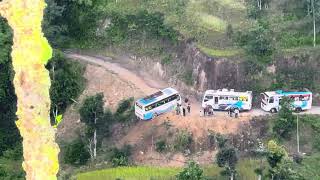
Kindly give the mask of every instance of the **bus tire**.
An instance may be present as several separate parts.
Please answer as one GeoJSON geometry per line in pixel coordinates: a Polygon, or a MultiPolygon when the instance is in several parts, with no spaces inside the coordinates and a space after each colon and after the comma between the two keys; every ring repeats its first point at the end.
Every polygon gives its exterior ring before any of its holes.
{"type": "Polygon", "coordinates": [[[272,113],[276,113],[278,111],[274,108],[273,108],[269,111],[272,113]]]}
{"type": "Polygon", "coordinates": [[[301,107],[297,107],[296,109],[295,107],[295,112],[298,113],[300,113],[302,111],[301,107]]]}
{"type": "Polygon", "coordinates": [[[152,119],[156,118],[158,115],[157,113],[153,113],[152,119]]]}

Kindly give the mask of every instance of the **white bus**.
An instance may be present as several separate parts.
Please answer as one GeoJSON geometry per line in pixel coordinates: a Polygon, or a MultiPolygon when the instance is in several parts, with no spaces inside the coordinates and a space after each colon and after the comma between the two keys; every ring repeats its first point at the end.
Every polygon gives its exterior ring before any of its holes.
{"type": "Polygon", "coordinates": [[[234,89],[229,89],[231,90],[225,89],[219,89],[217,90],[207,90],[204,95],[202,103],[202,107],[204,108],[209,105],[214,109],[217,110],[227,110],[231,107],[232,107],[240,111],[249,110],[251,110],[252,106],[252,91],[242,92],[235,92],[234,89]]]}
{"type": "Polygon", "coordinates": [[[177,90],[176,90],[172,88],[166,88],[151,95],[137,100],[135,104],[135,114],[139,119],[144,120],[148,120],[152,119],[161,114],[171,111],[176,108],[177,104],[181,104],[181,97],[177,90]]]}
{"type": "Polygon", "coordinates": [[[261,108],[265,111],[271,112],[274,113],[280,110],[280,103],[283,96],[287,96],[293,100],[293,109],[297,112],[299,112],[305,110],[311,109],[312,103],[312,92],[307,91],[303,92],[286,92],[280,90],[276,91],[273,91],[261,93],[261,108]]]}

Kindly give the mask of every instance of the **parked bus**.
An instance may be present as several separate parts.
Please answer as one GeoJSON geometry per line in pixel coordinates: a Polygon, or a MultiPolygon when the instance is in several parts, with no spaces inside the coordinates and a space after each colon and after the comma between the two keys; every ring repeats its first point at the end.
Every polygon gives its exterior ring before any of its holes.
{"type": "Polygon", "coordinates": [[[279,91],[273,91],[261,93],[261,108],[265,111],[271,112],[272,113],[276,113],[280,108],[280,103],[283,96],[290,97],[293,101],[293,109],[297,112],[299,112],[305,110],[311,109],[312,103],[312,92],[307,91],[303,92],[285,92],[281,90],[277,90],[279,91]]]}
{"type": "Polygon", "coordinates": [[[231,90],[225,89],[219,89],[217,90],[207,90],[204,95],[202,103],[202,107],[205,108],[209,105],[215,110],[227,110],[232,107],[239,111],[250,110],[251,110],[252,106],[252,91],[242,92],[235,92],[234,89],[229,89],[231,90]]]}
{"type": "Polygon", "coordinates": [[[135,104],[135,114],[139,119],[144,120],[148,120],[152,119],[161,114],[171,111],[176,108],[177,104],[181,104],[181,97],[177,90],[176,90],[172,88],[167,88],[153,94],[143,98],[137,100],[135,104]]]}

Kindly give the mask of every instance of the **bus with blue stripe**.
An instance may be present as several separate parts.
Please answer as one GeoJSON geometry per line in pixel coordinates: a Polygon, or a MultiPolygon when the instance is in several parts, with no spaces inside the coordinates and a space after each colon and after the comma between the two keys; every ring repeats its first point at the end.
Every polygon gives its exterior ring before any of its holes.
{"type": "Polygon", "coordinates": [[[252,106],[252,91],[242,92],[237,92],[233,89],[227,90],[229,89],[220,89],[216,90],[207,90],[204,95],[202,102],[202,108],[207,108],[205,107],[210,106],[215,110],[227,110],[231,108],[232,108],[238,111],[242,111],[251,110],[252,106]]]}
{"type": "Polygon", "coordinates": [[[312,92],[308,91],[303,91],[287,92],[280,90],[276,91],[272,91],[261,93],[261,108],[265,111],[266,111],[274,113],[280,110],[280,103],[283,96],[289,97],[292,101],[292,106],[294,111],[298,112],[306,110],[311,109],[312,105],[312,92]]]}
{"type": "Polygon", "coordinates": [[[135,102],[135,114],[139,119],[144,120],[150,120],[161,114],[169,112],[175,109],[177,105],[177,104],[181,104],[181,97],[177,90],[174,89],[170,87],[165,89],[164,89],[157,92],[146,97],[139,99],[135,102]]]}

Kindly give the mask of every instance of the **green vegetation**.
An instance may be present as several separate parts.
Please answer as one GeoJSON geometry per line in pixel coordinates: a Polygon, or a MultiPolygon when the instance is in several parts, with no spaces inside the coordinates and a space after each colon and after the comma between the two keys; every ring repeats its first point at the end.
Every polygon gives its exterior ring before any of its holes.
{"type": "Polygon", "coordinates": [[[90,157],[90,155],[85,145],[82,141],[78,139],[79,140],[74,140],[74,141],[67,145],[64,155],[64,161],[65,163],[77,166],[86,164],[90,157]]]}
{"type": "Polygon", "coordinates": [[[83,76],[85,70],[84,66],[77,62],[70,61],[64,57],[62,53],[55,50],[53,58],[49,62],[46,67],[50,71],[51,85],[50,94],[52,107],[51,105],[51,114],[54,118],[58,115],[64,113],[67,107],[73,103],[83,91],[85,86],[85,80],[83,76]]]}
{"type": "Polygon", "coordinates": [[[197,180],[203,180],[204,178],[203,171],[197,163],[193,161],[189,161],[187,167],[186,167],[176,176],[177,178],[177,180],[184,180],[188,179],[197,180]]]}
{"type": "Polygon", "coordinates": [[[184,151],[189,150],[191,149],[191,145],[193,141],[192,136],[192,134],[185,130],[182,130],[178,132],[175,138],[174,145],[174,149],[177,151],[184,151]]]}
{"type": "Polygon", "coordinates": [[[165,140],[158,140],[155,145],[155,149],[156,151],[161,153],[164,152],[168,149],[168,145],[167,147],[166,142],[165,140]]]}
{"type": "MultiPolygon", "coordinates": [[[[171,180],[176,179],[176,175],[182,172],[186,172],[192,169],[196,169],[196,172],[203,170],[203,177],[210,179],[223,179],[227,180],[228,178],[220,174],[223,169],[217,166],[218,165],[213,165],[201,167],[194,165],[191,169],[186,166],[186,169],[179,168],[165,167],[147,167],[143,166],[131,167],[123,167],[111,168],[89,172],[81,173],[77,174],[77,179],[81,180],[100,179],[114,179],[121,178],[119,179],[140,180],[158,179],[165,180],[171,180]]],[[[240,159],[236,166],[237,172],[236,178],[245,180],[250,179],[257,179],[257,175],[254,173],[254,169],[258,166],[259,161],[252,159],[240,159]]]]}
{"type": "Polygon", "coordinates": [[[132,147],[130,145],[126,145],[121,148],[122,149],[115,148],[111,148],[110,152],[108,154],[107,152],[107,157],[106,157],[109,162],[111,162],[113,167],[122,166],[128,166],[130,165],[130,161],[129,160],[131,155],[132,147]]]}
{"type": "Polygon", "coordinates": [[[277,117],[274,123],[273,129],[274,133],[276,136],[280,136],[280,138],[287,138],[291,137],[291,133],[296,124],[295,119],[296,119],[292,112],[292,101],[290,98],[286,97],[284,97],[281,101],[281,108],[277,117]]]}
{"type": "Polygon", "coordinates": [[[140,167],[118,167],[120,168],[115,168],[102,170],[91,172],[79,174],[77,175],[77,179],[80,180],[86,180],[93,179],[97,180],[114,179],[138,180],[157,179],[161,179],[165,180],[174,179],[175,175],[179,172],[179,168],[172,168],[140,167]]]}
{"type": "Polygon", "coordinates": [[[131,121],[133,120],[135,116],[134,111],[134,99],[132,96],[131,98],[125,99],[120,102],[114,115],[116,121],[119,122],[126,122],[131,121]]]}
{"type": "Polygon", "coordinates": [[[232,57],[237,55],[241,55],[242,51],[239,49],[217,49],[209,48],[199,45],[198,46],[198,47],[201,51],[210,56],[215,57],[232,57]]]}

